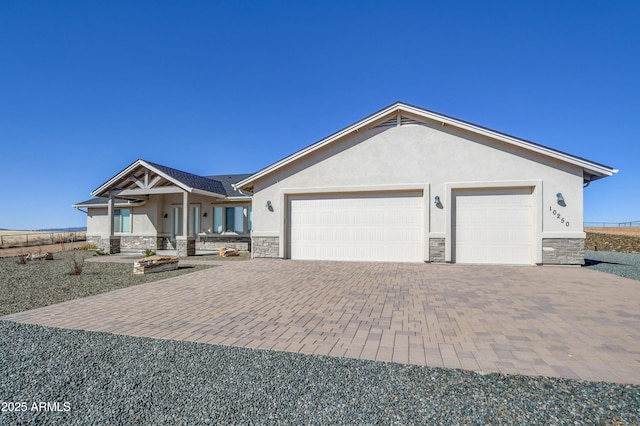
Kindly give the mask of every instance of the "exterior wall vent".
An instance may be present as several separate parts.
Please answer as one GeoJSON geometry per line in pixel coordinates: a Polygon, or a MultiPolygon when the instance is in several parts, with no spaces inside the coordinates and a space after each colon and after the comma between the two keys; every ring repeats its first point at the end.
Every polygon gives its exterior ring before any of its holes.
{"type": "Polygon", "coordinates": [[[424,123],[409,117],[403,116],[396,116],[389,119],[373,127],[376,128],[383,128],[398,127],[404,125],[420,125],[424,123]]]}
{"type": "Polygon", "coordinates": [[[383,128],[396,127],[397,125],[397,118],[395,117],[392,118],[379,124],[373,127],[376,128],[383,128]]]}
{"type": "Polygon", "coordinates": [[[420,125],[424,123],[409,117],[401,116],[400,121],[400,125],[420,125]]]}

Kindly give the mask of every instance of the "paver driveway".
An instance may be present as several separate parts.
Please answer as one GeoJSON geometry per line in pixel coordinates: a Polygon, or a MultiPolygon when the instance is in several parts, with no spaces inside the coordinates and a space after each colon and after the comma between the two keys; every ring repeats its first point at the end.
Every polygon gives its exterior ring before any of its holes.
{"type": "Polygon", "coordinates": [[[487,372],[519,373],[640,384],[640,282],[580,268],[329,262],[314,262],[257,259],[244,262],[232,262],[204,271],[7,316],[2,319],[59,327],[248,347],[456,368],[487,372]]]}

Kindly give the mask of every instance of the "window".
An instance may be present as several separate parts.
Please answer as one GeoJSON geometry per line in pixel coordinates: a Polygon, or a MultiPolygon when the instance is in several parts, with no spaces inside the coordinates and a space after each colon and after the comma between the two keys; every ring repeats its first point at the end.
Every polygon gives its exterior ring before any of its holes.
{"type": "Polygon", "coordinates": [[[248,232],[251,232],[252,230],[252,208],[250,205],[247,209],[248,213],[247,215],[248,227],[248,232]]]}
{"type": "Polygon", "coordinates": [[[197,237],[200,227],[200,215],[199,211],[200,209],[199,205],[195,205],[191,207],[191,211],[192,215],[190,224],[192,227],[191,231],[191,235],[195,236],[197,237]]]}
{"type": "Polygon", "coordinates": [[[223,219],[222,215],[223,209],[222,207],[214,207],[213,226],[213,230],[214,234],[221,234],[223,231],[223,219]]]}
{"type": "Polygon", "coordinates": [[[131,209],[114,209],[114,222],[113,226],[114,232],[119,233],[126,233],[131,232],[131,209]]]}
{"type": "Polygon", "coordinates": [[[249,232],[251,228],[251,208],[243,206],[236,206],[234,207],[214,207],[213,212],[213,233],[216,234],[229,233],[244,234],[249,232]]]}
{"type": "Polygon", "coordinates": [[[182,208],[178,207],[174,207],[173,210],[173,235],[175,236],[182,235],[182,208]]]}

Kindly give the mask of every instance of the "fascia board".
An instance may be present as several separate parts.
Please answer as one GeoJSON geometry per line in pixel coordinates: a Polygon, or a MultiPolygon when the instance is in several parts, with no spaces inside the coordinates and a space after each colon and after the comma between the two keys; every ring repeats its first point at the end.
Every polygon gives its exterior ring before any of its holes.
{"type": "Polygon", "coordinates": [[[369,116],[364,119],[333,134],[307,147],[302,149],[254,174],[239,182],[232,186],[235,188],[241,188],[246,185],[277,169],[293,162],[300,158],[325,146],[342,137],[369,125],[390,113],[399,110],[401,104],[397,103],[369,116]]]}
{"type": "Polygon", "coordinates": [[[187,192],[190,192],[194,194],[198,194],[210,196],[217,198],[225,199],[228,198],[224,196],[224,195],[211,192],[198,189],[191,189],[191,190],[187,192]]]}
{"type": "Polygon", "coordinates": [[[141,164],[145,167],[153,171],[157,174],[168,180],[184,190],[188,192],[192,192],[193,188],[187,186],[182,182],[171,177],[163,172],[152,166],[145,161],[144,160],[140,160],[140,164],[141,164]]]}
{"type": "Polygon", "coordinates": [[[105,191],[116,182],[122,179],[132,172],[136,168],[141,164],[142,160],[137,160],[123,170],[118,174],[90,193],[94,196],[99,196],[98,194],[102,193],[105,191]]]}
{"type": "Polygon", "coordinates": [[[393,113],[404,112],[449,125],[513,145],[581,167],[594,174],[605,176],[611,176],[619,170],[606,167],[563,153],[488,129],[399,102],[398,102],[382,110],[369,116],[364,119],[333,134],[328,137],[297,152],[277,162],[233,185],[234,188],[241,188],[280,168],[345,136],[352,132],[357,131],[393,113]]]}
{"type": "Polygon", "coordinates": [[[403,105],[400,109],[406,112],[449,125],[507,143],[554,158],[576,165],[593,172],[606,176],[610,176],[618,172],[618,170],[609,168],[566,154],[513,137],[484,128],[480,127],[448,117],[406,105],[403,105]]]}
{"type": "Polygon", "coordinates": [[[108,188],[120,180],[125,178],[134,171],[137,167],[142,166],[152,171],[173,183],[185,191],[192,192],[193,188],[188,187],[183,183],[171,177],[149,164],[144,160],[138,159],[133,163],[97,189],[91,192],[91,195],[98,196],[108,190],[108,188]]]}

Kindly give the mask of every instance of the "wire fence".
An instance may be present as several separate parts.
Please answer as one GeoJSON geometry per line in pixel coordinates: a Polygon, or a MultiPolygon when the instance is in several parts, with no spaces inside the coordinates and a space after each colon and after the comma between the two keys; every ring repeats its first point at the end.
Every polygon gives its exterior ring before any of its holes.
{"type": "Polygon", "coordinates": [[[640,226],[640,219],[639,221],[617,222],[584,222],[584,227],[627,227],[640,226]]]}
{"type": "Polygon", "coordinates": [[[18,234],[0,234],[0,249],[23,247],[39,246],[53,244],[62,244],[82,241],[86,241],[86,231],[60,231],[56,232],[42,232],[18,234]]]}

